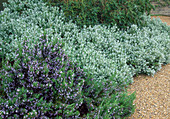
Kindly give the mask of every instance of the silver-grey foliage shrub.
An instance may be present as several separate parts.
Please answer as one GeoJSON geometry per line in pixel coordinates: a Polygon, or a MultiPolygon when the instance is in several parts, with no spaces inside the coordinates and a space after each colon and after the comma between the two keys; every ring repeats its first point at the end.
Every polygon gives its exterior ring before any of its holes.
{"type": "Polygon", "coordinates": [[[64,23],[64,17],[62,12],[60,12],[58,8],[54,7],[47,7],[45,3],[44,3],[40,0],[8,0],[9,4],[3,4],[6,8],[1,12],[0,17],[0,42],[2,47],[0,50],[0,55],[3,56],[10,57],[10,58],[15,56],[12,55],[14,55],[12,51],[15,47],[16,42],[21,41],[26,37],[31,39],[30,43],[35,41],[45,30],[48,35],[50,36],[47,36],[53,39],[60,36],[60,34],[63,34],[67,28],[65,28],[64,24],[66,25],[70,23],[64,23]]]}
{"type": "MultiPolygon", "coordinates": [[[[66,51],[69,56],[73,58],[71,59],[79,62],[82,67],[87,70],[92,74],[93,74],[96,80],[103,82],[108,82],[105,87],[106,87],[113,82],[115,82],[120,86],[124,86],[132,82],[132,75],[130,71],[130,69],[126,63],[126,58],[125,51],[123,48],[122,44],[117,41],[114,37],[111,37],[111,34],[118,28],[114,27],[110,30],[106,28],[108,27],[97,26],[93,26],[95,27],[90,27],[82,30],[80,33],[76,32],[72,33],[65,33],[66,47],[66,51]]],[[[116,31],[114,35],[119,35],[116,31]]],[[[113,89],[116,87],[113,87],[109,89],[113,89]]],[[[113,86],[115,85],[110,85],[113,86]]]]}
{"type": "MultiPolygon", "coordinates": [[[[153,23],[153,26],[153,27],[145,27],[141,29],[140,29],[135,25],[134,25],[129,29],[128,29],[126,33],[125,31],[119,40],[121,42],[124,44],[124,48],[126,51],[127,60],[127,64],[131,66],[135,74],[143,73],[147,74],[151,74],[151,75],[155,74],[156,71],[161,69],[161,65],[168,63],[170,63],[170,36],[168,32],[169,32],[170,28],[169,26],[166,26],[166,29],[159,29],[160,28],[158,25],[158,29],[156,28],[155,28],[153,23]]],[[[160,21],[159,24],[162,24],[160,21]]]]}
{"type": "Polygon", "coordinates": [[[83,29],[80,33],[65,33],[65,38],[67,43],[66,46],[66,50],[73,60],[79,61],[83,68],[88,69],[94,75],[96,79],[100,80],[107,79],[112,76],[116,72],[120,75],[114,76],[113,80],[120,81],[128,83],[132,82],[132,76],[140,73],[151,74],[153,75],[156,71],[160,69],[162,64],[169,63],[170,59],[170,40],[169,31],[170,27],[162,23],[157,20],[152,21],[145,16],[144,16],[149,27],[144,27],[140,30],[137,25],[133,25],[126,31],[120,31],[116,26],[109,28],[100,25],[83,29]]]}

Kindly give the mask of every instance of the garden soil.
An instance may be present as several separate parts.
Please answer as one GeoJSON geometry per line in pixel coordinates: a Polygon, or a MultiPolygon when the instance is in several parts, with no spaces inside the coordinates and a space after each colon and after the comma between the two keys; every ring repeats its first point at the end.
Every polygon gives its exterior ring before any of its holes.
{"type": "MultiPolygon", "coordinates": [[[[170,84],[169,86],[170,80],[170,64],[167,65],[163,66],[162,65],[162,69],[156,73],[152,78],[152,76],[140,75],[134,78],[134,82],[133,84],[129,86],[128,92],[132,92],[136,91],[136,98],[134,102],[136,106],[136,109],[134,114],[130,117],[128,119],[170,119],[170,118],[168,118],[168,114],[170,106],[170,99],[170,84]]],[[[163,16],[159,16],[159,17],[162,21],[168,23],[166,24],[170,25],[170,17],[163,16]]],[[[156,16],[152,16],[152,18],[154,17],[158,17],[156,16]]]]}

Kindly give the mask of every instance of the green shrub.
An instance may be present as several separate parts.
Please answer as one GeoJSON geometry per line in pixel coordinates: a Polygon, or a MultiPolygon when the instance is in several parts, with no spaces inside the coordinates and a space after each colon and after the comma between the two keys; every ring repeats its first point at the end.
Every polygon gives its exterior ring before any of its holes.
{"type": "Polygon", "coordinates": [[[170,1],[168,0],[151,0],[152,5],[154,2],[155,5],[153,6],[158,7],[163,7],[167,6],[167,8],[170,4],[170,1]]]}
{"type": "Polygon", "coordinates": [[[45,0],[43,1],[47,1],[54,4],[51,4],[59,7],[63,10],[67,20],[73,20],[78,26],[82,27],[85,25],[89,26],[90,25],[103,24],[107,25],[110,24],[114,25],[117,24],[119,28],[126,28],[127,26],[131,26],[132,24],[143,25],[142,22],[142,20],[140,16],[144,14],[144,13],[148,13],[149,14],[151,9],[155,8],[151,5],[150,0],[83,0],[66,0],[68,1],[62,0],[45,0]]]}

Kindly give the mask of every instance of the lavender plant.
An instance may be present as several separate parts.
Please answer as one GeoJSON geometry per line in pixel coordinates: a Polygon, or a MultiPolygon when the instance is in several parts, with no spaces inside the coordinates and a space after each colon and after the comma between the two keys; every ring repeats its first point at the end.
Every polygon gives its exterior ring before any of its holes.
{"type": "Polygon", "coordinates": [[[83,102],[82,88],[84,84],[85,78],[86,78],[82,70],[69,61],[68,57],[64,53],[62,50],[62,44],[57,42],[49,43],[49,40],[43,37],[35,46],[31,51],[27,45],[30,40],[26,40],[19,45],[16,51],[16,60],[11,63],[3,61],[3,68],[1,72],[1,90],[3,93],[3,95],[0,95],[0,107],[1,117],[4,118],[14,117],[19,118],[40,118],[43,116],[51,118],[54,117],[70,118],[74,118],[78,117],[80,113],[79,113],[78,109],[83,102]]]}

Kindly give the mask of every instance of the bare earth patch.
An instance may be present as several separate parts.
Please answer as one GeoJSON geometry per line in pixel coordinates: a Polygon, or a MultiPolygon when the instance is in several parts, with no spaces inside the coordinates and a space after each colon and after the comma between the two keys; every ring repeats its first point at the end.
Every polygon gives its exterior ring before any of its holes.
{"type": "MultiPolygon", "coordinates": [[[[129,86],[128,92],[132,92],[136,91],[136,99],[134,102],[136,105],[136,109],[134,114],[130,117],[127,119],[169,119],[168,116],[168,114],[170,106],[170,92],[170,84],[169,86],[170,80],[170,64],[167,65],[162,67],[162,69],[155,74],[154,77],[150,76],[143,75],[139,75],[139,76],[134,78],[134,82],[133,84],[129,86]]],[[[159,17],[163,22],[167,22],[168,25],[170,25],[170,17],[160,16],[159,17]]]]}

